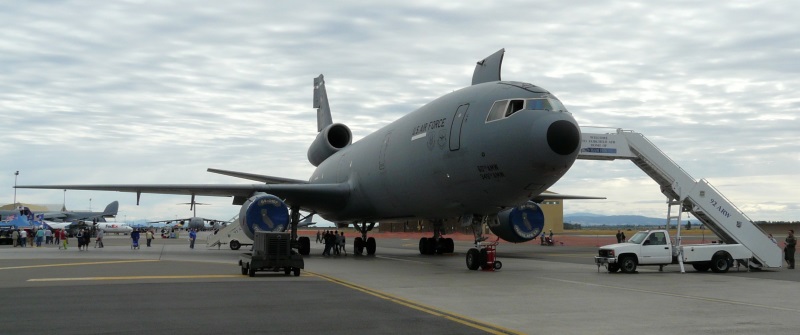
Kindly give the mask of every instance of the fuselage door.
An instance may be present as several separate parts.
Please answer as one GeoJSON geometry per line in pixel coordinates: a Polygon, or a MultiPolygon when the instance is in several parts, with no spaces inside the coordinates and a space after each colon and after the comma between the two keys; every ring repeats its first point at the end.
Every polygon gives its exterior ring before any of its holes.
{"type": "Polygon", "coordinates": [[[454,115],[450,129],[450,134],[449,147],[451,151],[455,151],[460,149],[460,138],[464,120],[467,118],[469,104],[465,104],[458,107],[454,115]]]}

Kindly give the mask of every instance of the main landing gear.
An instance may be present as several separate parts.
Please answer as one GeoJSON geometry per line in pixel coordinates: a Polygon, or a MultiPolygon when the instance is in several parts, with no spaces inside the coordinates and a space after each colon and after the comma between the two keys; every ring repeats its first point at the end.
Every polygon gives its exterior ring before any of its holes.
{"type": "Polygon", "coordinates": [[[443,222],[442,220],[435,220],[433,223],[433,237],[421,237],[419,243],[419,252],[423,255],[429,255],[447,253],[454,253],[454,242],[452,238],[444,238],[441,234],[443,222]]]}
{"type": "MultiPolygon", "coordinates": [[[[304,256],[310,254],[310,238],[306,236],[298,237],[297,231],[298,223],[300,222],[300,218],[299,207],[293,206],[290,213],[291,217],[290,228],[291,235],[292,247],[293,248],[297,249],[299,254],[304,256]]],[[[231,248],[233,245],[231,243],[231,248]]]]}
{"type": "Polygon", "coordinates": [[[483,220],[478,216],[474,216],[472,226],[475,239],[475,247],[468,250],[466,257],[466,264],[468,269],[473,270],[477,270],[480,268],[485,271],[492,271],[502,269],[502,262],[496,260],[496,247],[499,243],[497,241],[491,242],[484,242],[488,238],[483,235],[483,220]]]}
{"type": "Polygon", "coordinates": [[[373,222],[370,223],[364,222],[359,225],[358,223],[354,223],[355,228],[361,232],[361,237],[356,237],[354,240],[354,254],[358,255],[362,255],[365,248],[368,255],[374,255],[376,251],[376,242],[374,237],[367,238],[367,232],[372,230],[376,224],[373,222]]]}

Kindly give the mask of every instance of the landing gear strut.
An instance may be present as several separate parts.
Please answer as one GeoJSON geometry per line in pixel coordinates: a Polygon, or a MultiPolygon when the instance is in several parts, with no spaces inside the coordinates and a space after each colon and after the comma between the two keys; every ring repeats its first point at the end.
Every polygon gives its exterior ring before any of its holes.
{"type": "Polygon", "coordinates": [[[362,255],[365,248],[366,248],[367,255],[374,255],[376,251],[376,242],[374,237],[367,238],[367,232],[371,231],[375,225],[374,221],[370,223],[364,222],[359,225],[358,223],[354,223],[355,228],[361,232],[361,237],[356,237],[354,240],[354,254],[358,255],[362,255]]]}
{"type": "Polygon", "coordinates": [[[291,235],[292,247],[297,249],[300,255],[310,255],[310,238],[306,236],[298,237],[297,231],[298,223],[300,222],[300,218],[299,207],[295,206],[292,206],[290,216],[291,214],[291,218],[290,227],[291,235]]]}
{"type": "Polygon", "coordinates": [[[443,238],[442,230],[443,220],[433,220],[433,237],[421,237],[419,243],[419,248],[420,254],[425,255],[448,253],[453,253],[454,249],[454,242],[452,238],[443,238]]]}
{"type": "Polygon", "coordinates": [[[483,236],[484,218],[477,215],[473,215],[471,226],[475,240],[475,247],[468,250],[466,257],[466,264],[468,269],[472,270],[476,270],[480,268],[486,271],[491,271],[498,270],[502,267],[502,263],[495,259],[497,242],[484,242],[488,237],[483,236]]]}

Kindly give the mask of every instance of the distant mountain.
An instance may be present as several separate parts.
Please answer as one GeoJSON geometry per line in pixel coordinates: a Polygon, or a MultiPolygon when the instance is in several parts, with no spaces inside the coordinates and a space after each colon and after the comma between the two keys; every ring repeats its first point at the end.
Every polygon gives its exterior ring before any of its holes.
{"type": "Polygon", "coordinates": [[[564,222],[576,224],[580,224],[583,226],[599,226],[603,225],[610,226],[625,226],[629,225],[648,226],[662,226],[666,224],[666,218],[655,218],[636,215],[603,215],[591,213],[577,213],[573,214],[564,214],[564,222]]]}

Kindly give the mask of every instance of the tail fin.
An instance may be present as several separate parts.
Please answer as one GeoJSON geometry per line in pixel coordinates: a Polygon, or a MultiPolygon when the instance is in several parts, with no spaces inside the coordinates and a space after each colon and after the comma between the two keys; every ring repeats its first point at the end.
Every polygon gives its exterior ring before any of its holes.
{"type": "Polygon", "coordinates": [[[317,78],[314,79],[314,84],[313,107],[317,109],[317,116],[318,132],[322,130],[333,123],[332,121],[330,108],[324,83],[324,78],[321,73],[317,78]]]}
{"type": "Polygon", "coordinates": [[[315,213],[310,213],[305,219],[298,223],[298,227],[305,227],[307,226],[316,224],[316,222],[312,222],[314,214],[315,213]]]}
{"type": "Polygon", "coordinates": [[[113,202],[106,206],[106,207],[103,212],[103,216],[116,216],[118,212],[119,205],[118,201],[113,201],[113,202]]]}

